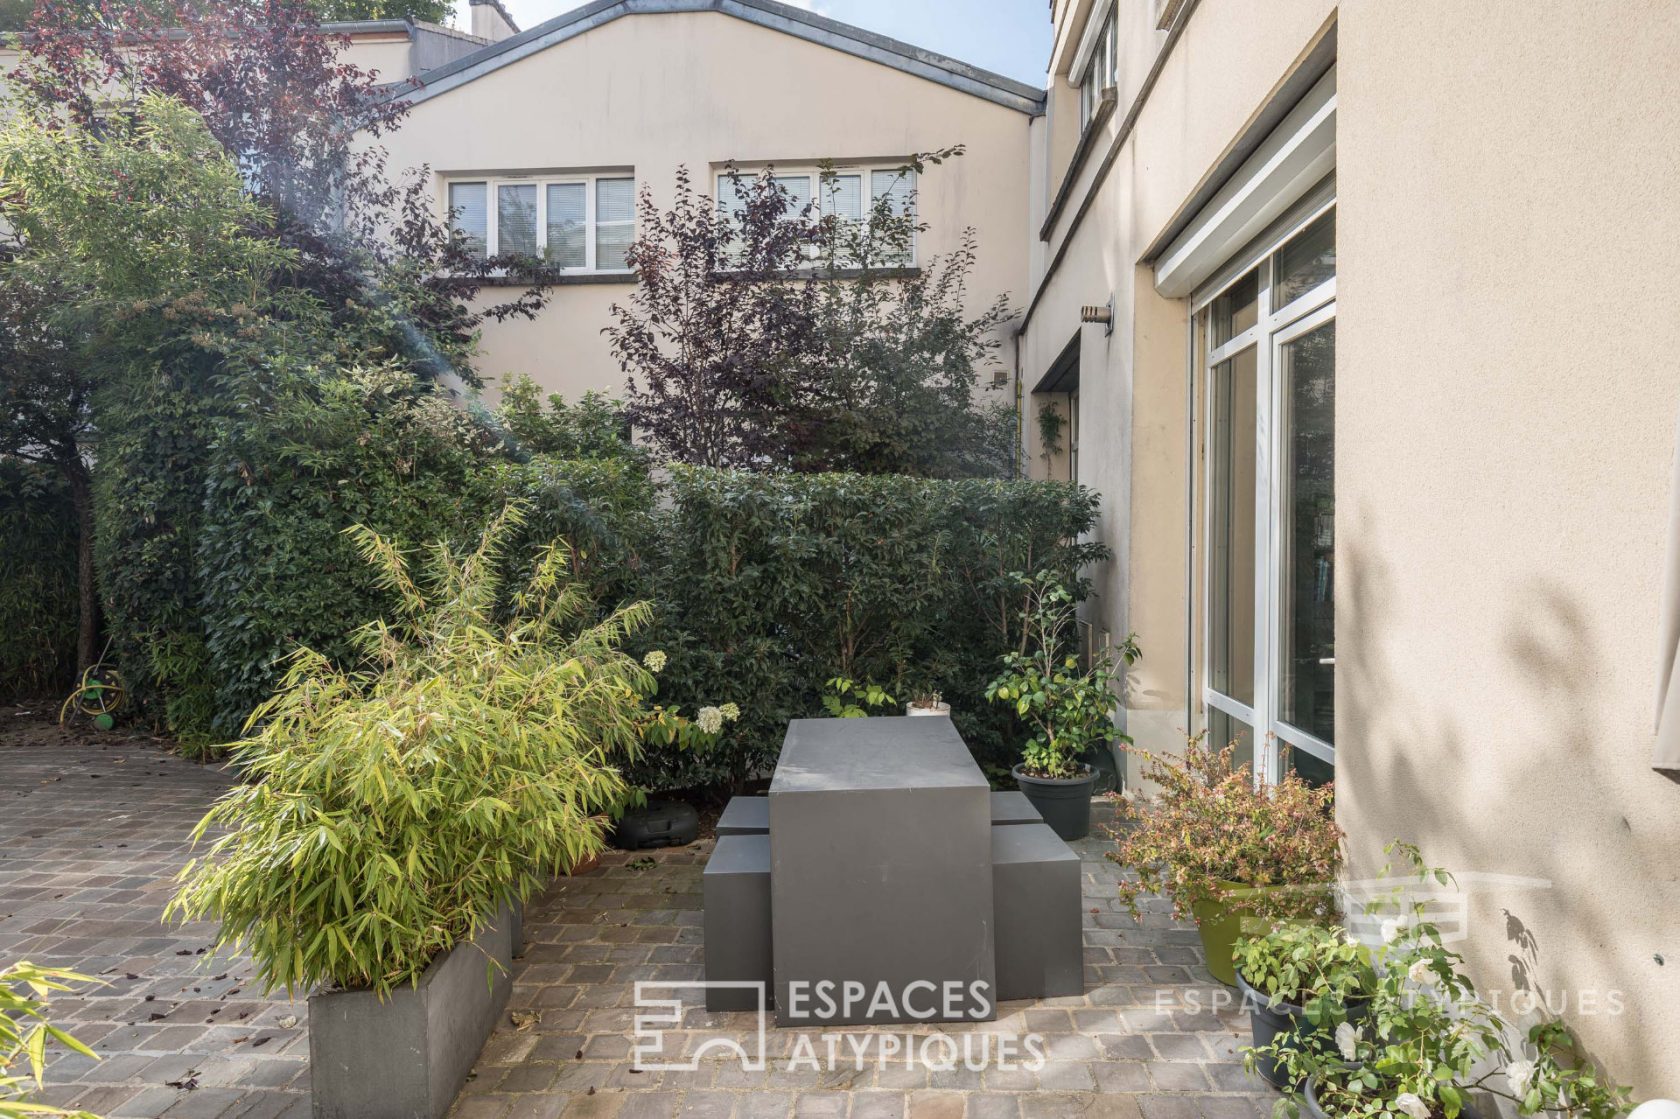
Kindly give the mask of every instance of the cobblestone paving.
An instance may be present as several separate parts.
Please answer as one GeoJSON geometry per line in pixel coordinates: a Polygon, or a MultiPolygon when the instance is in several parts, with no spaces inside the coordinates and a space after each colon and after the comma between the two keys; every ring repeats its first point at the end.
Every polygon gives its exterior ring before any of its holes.
{"type": "MultiPolygon", "coordinates": [[[[1248,1025],[1202,966],[1196,934],[1156,908],[1140,926],[1120,911],[1113,891],[1119,871],[1102,858],[1105,840],[1084,840],[1086,995],[1002,1006],[994,1023],[847,1030],[832,1067],[820,1034],[807,1039],[819,1068],[802,1051],[799,1031],[770,1031],[767,1069],[749,1073],[714,1049],[690,1072],[633,1071],[634,982],[700,978],[700,874],[711,844],[642,856],[608,855],[599,869],[558,883],[527,908],[527,954],[517,962],[510,1015],[489,1041],[452,1114],[460,1119],[563,1116],[577,1119],[1047,1119],[1076,1114],[1134,1119],[1266,1119],[1272,1096],[1243,1073],[1234,1050],[1248,1025]],[[1048,1057],[1041,1068],[1003,1067],[979,1039],[1038,1035],[1048,1057]],[[958,1047],[956,1067],[941,1068],[946,1042],[926,1040],[937,1033],[958,1047]],[[904,1060],[903,1049],[925,1046],[930,1061],[904,1060]]],[[[107,985],[54,1003],[54,1016],[103,1056],[98,1063],[68,1052],[53,1059],[45,1101],[113,1116],[297,1119],[308,1114],[306,1003],[264,998],[251,986],[249,961],[207,959],[208,926],[165,927],[160,920],[193,825],[232,778],[172,756],[151,740],[78,735],[32,726],[0,710],[0,962],[25,959],[97,974],[107,985]]],[[[710,1039],[749,1036],[753,1016],[691,1012],[665,1040],[665,1052],[693,1055],[710,1039]]]]}
{"type": "Polygon", "coordinates": [[[67,1051],[52,1059],[42,1102],[85,1109],[107,1116],[268,1118],[308,1116],[306,1003],[263,997],[252,984],[249,960],[209,959],[210,925],[164,926],[160,916],[188,850],[188,834],[209,805],[232,781],[225,773],[188,763],[149,739],[77,735],[1,710],[0,763],[0,964],[21,960],[94,974],[106,985],[52,1001],[53,1019],[96,1051],[100,1062],[67,1051]]]}
{"type": "MultiPolygon", "coordinates": [[[[635,857],[614,853],[590,874],[560,881],[527,908],[525,957],[516,963],[512,1013],[489,1041],[452,1114],[458,1119],[500,1119],[563,1116],[574,1119],[1044,1119],[1076,1115],[1145,1119],[1266,1119],[1275,1096],[1242,1071],[1235,1047],[1247,1034],[1247,1019],[1203,967],[1197,934],[1156,907],[1141,926],[1121,911],[1115,893],[1119,869],[1102,857],[1108,841],[1094,838],[1077,843],[1084,863],[1086,995],[1001,1005],[995,1023],[838,1030],[837,1061],[829,1062],[824,1036],[813,1033],[803,1049],[800,1030],[771,1030],[766,1069],[747,1073],[732,1054],[704,1052],[693,1071],[633,1071],[631,1055],[635,983],[639,980],[691,980],[701,978],[700,876],[711,844],[635,857]],[[1003,1067],[981,1037],[1024,1039],[1038,1034],[1048,1058],[1041,1068],[1003,1067]],[[958,1067],[942,1068],[952,1052],[934,1033],[950,1037],[958,1067]],[[906,1046],[930,1058],[905,1061],[906,1046]]],[[[756,1016],[690,1011],[660,1051],[691,1057],[715,1037],[752,1040],[756,1016]]]]}

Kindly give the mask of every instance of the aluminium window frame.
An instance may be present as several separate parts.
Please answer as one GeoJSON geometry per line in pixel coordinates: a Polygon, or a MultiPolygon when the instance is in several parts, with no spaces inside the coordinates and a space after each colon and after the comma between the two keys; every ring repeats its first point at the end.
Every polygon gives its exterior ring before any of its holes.
{"type": "Polygon", "coordinates": [[[584,172],[538,172],[507,174],[447,174],[442,181],[443,209],[448,215],[451,186],[483,183],[486,188],[486,215],[485,252],[487,256],[499,255],[499,191],[502,186],[531,185],[536,188],[537,207],[535,219],[538,259],[546,260],[548,228],[548,187],[552,185],[583,185],[585,194],[585,265],[560,268],[561,275],[597,275],[620,276],[633,274],[632,268],[602,268],[598,266],[598,234],[597,207],[598,183],[603,180],[629,180],[632,193],[632,217],[628,223],[615,222],[608,225],[630,224],[633,239],[636,227],[634,203],[637,184],[633,168],[584,172]]]}
{"type": "Polygon", "coordinates": [[[1119,65],[1118,22],[1118,0],[1106,0],[1095,7],[1088,18],[1084,35],[1069,72],[1069,82],[1079,93],[1079,134],[1083,135],[1093,120],[1105,90],[1117,86],[1119,65]]]}
{"type": "Polygon", "coordinates": [[[1283,750],[1291,747],[1335,767],[1335,745],[1278,718],[1281,696],[1282,569],[1278,533],[1284,517],[1282,465],[1286,460],[1286,405],[1281,367],[1283,347],[1334,320],[1337,308],[1335,275],[1281,307],[1271,307],[1279,251],[1292,239],[1337,206],[1333,175],[1306,195],[1227,263],[1192,297],[1188,319],[1193,354],[1192,382],[1202,398],[1192,413],[1203,432],[1194,444],[1203,478],[1192,482],[1201,520],[1201,554],[1195,569],[1202,583],[1197,600],[1202,622],[1194,630],[1198,725],[1208,726],[1212,709],[1245,723],[1252,735],[1253,777],[1257,786],[1272,785],[1283,778],[1283,750]],[[1214,373],[1218,366],[1251,348],[1255,350],[1255,471],[1254,704],[1245,704],[1211,687],[1212,572],[1210,568],[1213,533],[1212,466],[1206,433],[1213,431],[1214,373]],[[1257,270],[1256,323],[1217,347],[1211,345],[1211,308],[1215,299],[1257,270]]]}
{"type": "MultiPolygon", "coordinates": [[[[908,178],[912,195],[918,195],[920,182],[918,172],[901,162],[867,162],[854,164],[836,165],[825,168],[807,164],[784,165],[773,163],[752,167],[739,167],[738,171],[743,182],[754,179],[769,169],[777,180],[805,177],[812,192],[808,197],[816,205],[819,216],[824,216],[823,190],[825,181],[842,176],[857,175],[861,178],[862,223],[867,226],[874,206],[873,178],[876,173],[900,174],[908,178]]],[[[889,264],[878,264],[877,267],[916,268],[918,259],[919,234],[912,228],[906,258],[889,264]]],[[[730,185],[727,171],[716,169],[713,175],[716,205],[727,216],[734,212],[725,206],[725,190],[730,185]]],[[[914,223],[916,212],[913,197],[908,214],[914,223]]]]}

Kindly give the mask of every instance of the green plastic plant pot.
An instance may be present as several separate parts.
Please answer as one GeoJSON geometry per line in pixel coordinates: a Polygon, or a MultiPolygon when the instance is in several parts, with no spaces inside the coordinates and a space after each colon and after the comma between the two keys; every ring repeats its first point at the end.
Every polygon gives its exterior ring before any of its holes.
{"type": "MultiPolygon", "coordinates": [[[[1216,979],[1227,986],[1236,986],[1234,955],[1234,942],[1245,933],[1244,920],[1247,915],[1239,903],[1226,897],[1216,901],[1210,900],[1199,901],[1192,905],[1192,913],[1202,940],[1209,970],[1216,979]]],[[[1247,888],[1239,883],[1220,880],[1219,884],[1225,891],[1239,891],[1247,888]]]]}

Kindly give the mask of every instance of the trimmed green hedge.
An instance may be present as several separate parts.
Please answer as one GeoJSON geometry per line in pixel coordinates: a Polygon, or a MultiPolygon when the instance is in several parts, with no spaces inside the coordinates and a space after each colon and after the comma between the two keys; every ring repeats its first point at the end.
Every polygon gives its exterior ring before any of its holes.
{"type": "MultiPolygon", "coordinates": [[[[230,740],[279,679],[284,658],[300,644],[342,659],[352,629],[389,611],[386,595],[342,532],[363,523],[407,547],[468,538],[509,501],[525,502],[531,515],[504,559],[515,586],[540,545],[560,537],[574,545],[573,565],[604,607],[644,598],[655,606],[655,625],[630,652],[667,651],[659,701],[693,711],[699,703],[734,701],[743,717],[714,749],[651,756],[633,776],[653,788],[729,784],[770,768],[789,718],[820,715],[825,681],[839,675],[882,684],[903,701],[918,691],[939,690],[980,761],[1002,767],[1014,759],[1021,735],[1006,712],[982,699],[1002,653],[1020,641],[1018,573],[1053,570],[1083,594],[1080,572],[1103,551],[1083,541],[1095,523],[1098,495],[1068,483],[843,475],[761,475],[679,467],[658,475],[628,447],[614,456],[574,461],[540,454],[517,460],[489,431],[396,369],[376,368],[338,376],[267,371],[209,393],[179,392],[178,378],[159,375],[102,443],[98,497],[100,572],[118,659],[148,714],[190,746],[230,740]]],[[[74,639],[73,536],[27,577],[57,587],[55,641],[74,639]]],[[[52,676],[57,662],[36,652],[40,675],[52,676]]],[[[13,640],[3,654],[16,664],[26,655],[13,640]]],[[[38,532],[56,531],[41,511],[38,532]]]]}
{"type": "Polygon", "coordinates": [[[1015,572],[1055,570],[1083,595],[1082,569],[1104,553],[1099,545],[1080,543],[1095,523],[1098,495],[1069,483],[927,479],[837,474],[775,476],[678,467],[672,474],[653,590],[660,636],[672,658],[663,683],[674,698],[713,696],[738,702],[743,718],[720,745],[706,754],[664,757],[646,779],[654,785],[676,786],[734,781],[773,765],[788,719],[820,715],[823,683],[836,675],[883,684],[903,702],[916,690],[939,690],[953,707],[953,718],[981,762],[1005,767],[1020,747],[1009,715],[983,701],[984,684],[996,674],[999,656],[1019,640],[1022,600],[1015,572]]]}
{"type": "Polygon", "coordinates": [[[76,574],[77,527],[67,487],[53,470],[18,460],[0,458],[0,701],[67,695],[75,682],[77,627],[79,607],[76,574]]]}

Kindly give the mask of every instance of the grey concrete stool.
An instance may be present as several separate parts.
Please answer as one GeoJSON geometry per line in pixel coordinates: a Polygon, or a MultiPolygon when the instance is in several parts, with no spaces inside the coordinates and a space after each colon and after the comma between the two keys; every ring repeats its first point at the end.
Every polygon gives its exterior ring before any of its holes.
{"type": "Polygon", "coordinates": [[[750,988],[708,988],[706,995],[707,1011],[752,1010],[768,1005],[773,963],[771,933],[770,847],[768,834],[720,836],[703,872],[704,977],[708,981],[747,981],[763,983],[763,995],[750,988]]]}
{"type": "Polygon", "coordinates": [[[1083,956],[1081,899],[1081,866],[1079,857],[1044,823],[1030,823],[991,828],[995,922],[996,996],[999,1001],[1067,996],[1083,994],[1083,956]]]}
{"type": "Polygon", "coordinates": [[[716,824],[716,836],[721,837],[735,835],[763,835],[769,832],[769,798],[765,796],[737,796],[731,798],[716,824]]]}
{"type": "Polygon", "coordinates": [[[1021,791],[992,791],[990,795],[991,823],[995,826],[1044,822],[1042,816],[1021,791]]]}

